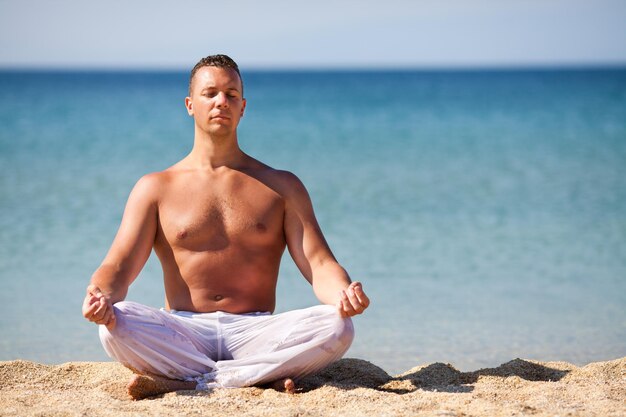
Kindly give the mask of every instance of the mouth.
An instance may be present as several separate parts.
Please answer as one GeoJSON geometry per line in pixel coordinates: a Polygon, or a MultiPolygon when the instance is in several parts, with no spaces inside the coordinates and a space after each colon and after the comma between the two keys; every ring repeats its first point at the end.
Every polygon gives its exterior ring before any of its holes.
{"type": "Polygon", "coordinates": [[[211,117],[212,120],[228,120],[231,118],[228,116],[223,114],[219,114],[211,117]]]}

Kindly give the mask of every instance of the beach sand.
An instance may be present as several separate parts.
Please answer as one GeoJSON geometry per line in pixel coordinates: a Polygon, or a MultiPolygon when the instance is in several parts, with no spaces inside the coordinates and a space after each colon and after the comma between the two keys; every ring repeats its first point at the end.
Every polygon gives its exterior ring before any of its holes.
{"type": "Polygon", "coordinates": [[[447,416],[626,416],[626,358],[579,367],[563,362],[543,362],[515,359],[498,367],[471,372],[460,372],[450,365],[439,363],[419,366],[393,378],[380,368],[366,361],[355,359],[343,359],[317,374],[300,381],[298,393],[291,395],[261,388],[221,389],[206,392],[194,391],[179,391],[139,401],[131,401],[124,388],[133,373],[115,362],[74,362],[57,365],[45,365],[21,360],[0,362],[0,416],[43,416],[52,415],[75,416],[194,416],[205,415],[230,416],[252,415],[257,416],[447,416]]]}

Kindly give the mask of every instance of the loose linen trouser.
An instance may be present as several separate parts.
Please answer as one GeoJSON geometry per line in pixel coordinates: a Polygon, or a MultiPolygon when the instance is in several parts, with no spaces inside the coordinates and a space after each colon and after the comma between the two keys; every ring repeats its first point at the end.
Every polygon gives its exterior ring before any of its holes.
{"type": "Polygon", "coordinates": [[[197,390],[218,387],[242,387],[266,383],[289,377],[296,379],[319,370],[338,359],[347,351],[354,337],[352,321],[348,318],[341,318],[334,306],[321,305],[274,315],[267,313],[233,314],[224,312],[204,313],[159,310],[134,302],[123,301],[115,304],[116,325],[111,332],[103,325],[99,326],[100,338],[105,350],[110,357],[133,369],[170,378],[197,382],[197,390]]]}

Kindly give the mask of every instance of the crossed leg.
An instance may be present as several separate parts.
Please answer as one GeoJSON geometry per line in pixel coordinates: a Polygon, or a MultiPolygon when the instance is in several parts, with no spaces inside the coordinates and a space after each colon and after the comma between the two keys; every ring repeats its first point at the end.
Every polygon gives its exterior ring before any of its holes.
{"type": "MultiPolygon", "coordinates": [[[[135,400],[140,400],[145,398],[182,390],[194,390],[196,386],[196,381],[186,381],[171,379],[154,375],[140,375],[138,374],[133,376],[127,387],[128,394],[135,400]]],[[[296,386],[294,381],[290,378],[284,378],[269,385],[269,387],[277,391],[292,394],[296,393],[296,386]]]]}
{"type": "Polygon", "coordinates": [[[131,398],[138,399],[173,391],[194,389],[201,385],[205,387],[239,387],[257,385],[267,385],[280,391],[291,393],[295,391],[294,379],[317,371],[341,357],[349,347],[353,337],[353,328],[350,320],[340,318],[332,306],[318,306],[277,315],[250,316],[220,313],[220,332],[225,331],[224,344],[217,347],[215,336],[211,341],[211,332],[202,332],[196,327],[166,312],[129,302],[115,304],[117,321],[116,327],[111,333],[102,325],[100,329],[101,339],[106,351],[111,357],[140,372],[128,384],[127,388],[131,398]],[[217,358],[212,351],[225,349],[232,359],[215,361],[208,356],[217,358]]]}

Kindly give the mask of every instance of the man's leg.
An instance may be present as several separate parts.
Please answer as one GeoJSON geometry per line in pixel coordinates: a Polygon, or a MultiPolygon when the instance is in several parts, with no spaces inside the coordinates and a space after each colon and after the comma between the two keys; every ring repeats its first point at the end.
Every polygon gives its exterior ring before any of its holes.
{"type": "Polygon", "coordinates": [[[133,400],[138,400],[171,392],[185,390],[196,390],[196,381],[184,381],[175,379],[171,379],[154,375],[133,375],[133,377],[127,385],[127,392],[133,400]]]}
{"type": "MultiPolygon", "coordinates": [[[[116,325],[111,332],[104,326],[100,326],[100,338],[105,349],[109,356],[145,376],[135,376],[128,386],[129,394],[135,399],[180,389],[194,389],[197,382],[173,381],[171,379],[183,380],[202,375],[215,368],[215,362],[209,356],[216,347],[210,337],[216,335],[209,326],[204,326],[200,331],[194,326],[188,326],[185,319],[163,311],[132,302],[115,303],[116,325]]],[[[207,324],[206,319],[203,324],[207,324]]]]}
{"type": "Polygon", "coordinates": [[[321,305],[305,309],[292,311],[276,315],[224,315],[220,322],[226,347],[232,356],[232,360],[221,360],[216,363],[217,371],[208,375],[216,386],[229,387],[238,387],[263,384],[292,378],[296,379],[320,370],[332,362],[338,360],[348,349],[354,337],[353,322],[348,318],[341,318],[334,306],[321,305]]]}

